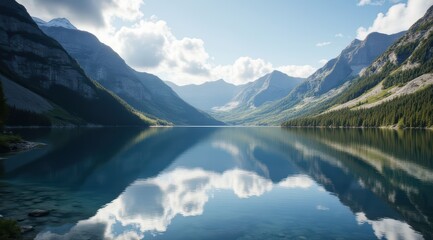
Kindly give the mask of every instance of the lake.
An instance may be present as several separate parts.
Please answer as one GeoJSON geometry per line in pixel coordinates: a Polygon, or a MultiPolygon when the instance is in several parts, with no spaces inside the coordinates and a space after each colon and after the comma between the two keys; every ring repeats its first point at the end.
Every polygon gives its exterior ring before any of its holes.
{"type": "Polygon", "coordinates": [[[433,131],[362,129],[290,129],[259,127],[177,127],[144,129],[134,128],[52,129],[16,130],[26,139],[48,144],[41,148],[0,159],[0,215],[18,220],[20,224],[34,226],[35,230],[26,234],[26,238],[47,239],[433,239],[433,131]],[[27,217],[27,213],[35,209],[50,210],[49,216],[36,218],[27,217]]]}

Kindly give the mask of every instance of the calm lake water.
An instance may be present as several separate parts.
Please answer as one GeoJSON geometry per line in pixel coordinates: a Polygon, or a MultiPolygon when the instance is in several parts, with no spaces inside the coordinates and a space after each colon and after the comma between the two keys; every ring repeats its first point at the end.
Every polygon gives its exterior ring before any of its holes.
{"type": "Polygon", "coordinates": [[[26,238],[47,239],[345,239],[433,239],[433,131],[356,130],[255,128],[157,128],[147,129],[127,128],[101,129],[57,129],[21,130],[21,135],[32,141],[47,143],[45,147],[0,159],[0,214],[19,220],[20,225],[34,225],[35,231],[26,234],[26,238]],[[27,217],[27,213],[34,209],[50,210],[49,216],[37,218],[27,217]]]}

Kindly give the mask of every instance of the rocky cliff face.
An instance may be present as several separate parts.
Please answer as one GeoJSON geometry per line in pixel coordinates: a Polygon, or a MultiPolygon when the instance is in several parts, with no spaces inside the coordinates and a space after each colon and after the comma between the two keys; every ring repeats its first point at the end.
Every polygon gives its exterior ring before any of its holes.
{"type": "Polygon", "coordinates": [[[404,34],[400,33],[389,35],[378,33],[371,33],[366,39],[362,41],[355,39],[349,46],[345,48],[337,58],[330,60],[327,64],[312,75],[305,84],[310,85],[306,89],[306,93],[313,95],[320,95],[325,93],[332,89],[337,88],[346,82],[358,76],[362,70],[367,67],[390,46],[404,34]]]}
{"type": "Polygon", "coordinates": [[[87,32],[77,30],[58,26],[49,26],[43,24],[39,26],[44,33],[58,41],[72,57],[77,60],[80,65],[86,73],[86,74],[106,88],[112,91],[123,98],[125,95],[137,101],[141,99],[151,99],[150,92],[139,80],[134,73],[119,56],[107,46],[103,44],[93,35],[87,32]]]}
{"type": "Polygon", "coordinates": [[[43,33],[28,14],[25,8],[13,0],[1,0],[0,5],[0,74],[43,97],[68,112],[87,122],[96,124],[119,125],[140,124],[144,123],[137,114],[133,113],[130,107],[118,100],[117,96],[114,96],[99,85],[89,79],[77,63],[63,48],[58,42],[43,33]]]}
{"type": "Polygon", "coordinates": [[[45,33],[55,39],[75,58],[86,73],[86,74],[106,88],[116,94],[136,109],[150,116],[154,116],[174,123],[178,125],[189,124],[198,125],[221,124],[206,114],[198,111],[184,101],[169,87],[159,78],[150,74],[137,72],[127,65],[121,57],[109,47],[101,42],[93,35],[87,32],[78,30],[74,27],[66,27],[56,24],[52,26],[43,23],[38,25],[45,33]]]}
{"type": "Polygon", "coordinates": [[[426,13],[424,17],[417,21],[404,35],[401,39],[394,44],[383,54],[372,63],[370,67],[365,70],[361,75],[365,77],[380,73],[387,65],[395,69],[401,66],[400,70],[404,71],[417,68],[422,64],[426,63],[433,56],[429,40],[432,36],[433,30],[433,6],[426,13]],[[421,53],[425,54],[424,58],[420,59],[417,55],[421,53]]]}
{"type": "Polygon", "coordinates": [[[388,89],[392,87],[401,87],[410,81],[425,74],[433,72],[433,6],[427,12],[424,17],[419,20],[397,41],[393,44],[371,64],[368,68],[361,72],[361,77],[354,82],[336,102],[343,104],[351,100],[359,97],[373,88],[384,89],[388,89]]]}
{"type": "Polygon", "coordinates": [[[393,44],[368,67],[362,71],[359,77],[352,81],[348,87],[329,102],[314,112],[315,116],[302,119],[297,119],[284,123],[288,126],[330,126],[397,127],[401,128],[410,127],[430,128],[433,124],[433,80],[432,76],[433,68],[433,5],[423,17],[416,22],[406,33],[393,44]]]}
{"type": "Polygon", "coordinates": [[[0,42],[2,63],[5,68],[27,83],[36,84],[38,88],[48,89],[55,84],[63,86],[72,90],[87,98],[93,98],[95,93],[91,83],[86,80],[79,67],[73,66],[74,61],[62,48],[56,41],[45,36],[28,16],[25,8],[10,0],[0,2],[1,9],[0,30],[0,42]]]}

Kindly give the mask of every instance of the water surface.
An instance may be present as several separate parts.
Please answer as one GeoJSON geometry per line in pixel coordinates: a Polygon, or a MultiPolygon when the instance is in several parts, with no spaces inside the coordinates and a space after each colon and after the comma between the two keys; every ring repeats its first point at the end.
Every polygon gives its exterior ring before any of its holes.
{"type": "Polygon", "coordinates": [[[156,128],[148,129],[126,128],[22,130],[21,134],[28,139],[48,143],[46,147],[11,156],[0,162],[0,195],[1,199],[0,214],[20,220],[20,225],[32,225],[37,229],[25,236],[40,239],[424,239],[433,239],[433,135],[431,131],[357,130],[254,128],[223,128],[156,128]],[[28,212],[36,208],[51,210],[49,216],[35,219],[26,216],[28,212]]]}

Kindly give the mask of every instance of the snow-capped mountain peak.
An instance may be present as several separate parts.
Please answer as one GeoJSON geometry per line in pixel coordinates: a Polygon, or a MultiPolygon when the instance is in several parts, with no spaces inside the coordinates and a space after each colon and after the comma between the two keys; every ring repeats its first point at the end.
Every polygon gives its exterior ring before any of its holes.
{"type": "Polygon", "coordinates": [[[68,29],[77,30],[77,28],[73,25],[72,25],[68,19],[64,18],[55,18],[48,22],[46,22],[41,19],[34,17],[33,18],[33,19],[38,26],[43,27],[62,27],[68,29]]]}

